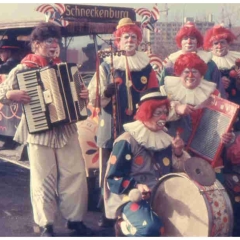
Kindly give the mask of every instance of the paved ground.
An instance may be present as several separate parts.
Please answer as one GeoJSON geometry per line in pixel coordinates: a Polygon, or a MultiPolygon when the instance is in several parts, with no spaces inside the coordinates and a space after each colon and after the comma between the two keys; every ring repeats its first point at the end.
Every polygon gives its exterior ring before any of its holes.
{"type": "MultiPolygon", "coordinates": [[[[5,162],[0,161],[0,237],[34,237],[39,236],[39,233],[34,233],[33,228],[34,225],[32,217],[32,212],[30,200],[29,187],[29,170],[15,165],[11,163],[5,162]]],[[[97,221],[101,213],[94,211],[90,211],[87,215],[85,221],[86,225],[92,228],[96,231],[97,236],[113,236],[113,229],[102,229],[97,226],[97,221]]],[[[69,236],[70,234],[69,230],[65,228],[65,222],[62,218],[60,214],[57,214],[56,220],[55,231],[57,234],[57,236],[69,236]]],[[[35,231],[39,230],[35,227],[35,231]]]]}

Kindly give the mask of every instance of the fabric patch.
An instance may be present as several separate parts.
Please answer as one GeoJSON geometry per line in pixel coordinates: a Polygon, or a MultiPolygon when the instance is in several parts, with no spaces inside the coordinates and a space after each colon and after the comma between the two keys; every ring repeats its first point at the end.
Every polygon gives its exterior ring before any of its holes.
{"type": "Polygon", "coordinates": [[[112,165],[116,164],[117,158],[115,155],[111,155],[110,160],[110,162],[112,165]]]}
{"type": "Polygon", "coordinates": [[[165,157],[164,159],[163,157],[163,163],[165,166],[169,166],[170,162],[169,158],[165,157]]]}
{"type": "Polygon", "coordinates": [[[124,188],[128,187],[128,186],[130,182],[129,180],[124,180],[126,181],[123,181],[122,185],[124,188]]]}
{"type": "Polygon", "coordinates": [[[147,224],[146,220],[144,220],[142,224],[142,226],[146,226],[147,224]]]}
{"type": "Polygon", "coordinates": [[[140,207],[140,205],[136,203],[132,203],[130,206],[130,210],[133,212],[137,211],[140,207]]]}
{"type": "Polygon", "coordinates": [[[102,127],[106,124],[105,123],[104,119],[101,119],[100,124],[101,128],[102,127]]]}
{"type": "Polygon", "coordinates": [[[147,82],[147,77],[143,76],[141,78],[141,82],[142,84],[146,84],[147,82]]]}
{"type": "Polygon", "coordinates": [[[234,182],[238,183],[239,181],[238,177],[237,177],[235,174],[232,178],[234,182]]]}
{"type": "Polygon", "coordinates": [[[138,165],[142,165],[143,163],[143,157],[141,156],[139,156],[135,158],[135,163],[138,165]]]}

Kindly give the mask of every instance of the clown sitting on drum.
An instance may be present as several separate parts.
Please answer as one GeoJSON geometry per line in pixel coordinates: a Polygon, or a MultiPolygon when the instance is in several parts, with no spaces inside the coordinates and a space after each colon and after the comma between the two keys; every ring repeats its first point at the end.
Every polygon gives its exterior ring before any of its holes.
{"type": "Polygon", "coordinates": [[[164,175],[173,171],[182,171],[183,167],[183,163],[189,156],[187,152],[183,151],[184,144],[181,138],[177,135],[174,139],[166,133],[165,124],[168,116],[170,105],[169,101],[166,96],[161,96],[159,88],[153,88],[144,91],[140,99],[139,108],[135,116],[136,121],[129,123],[123,125],[125,132],[116,139],[113,145],[113,149],[110,157],[108,163],[107,171],[105,176],[104,191],[105,209],[107,218],[114,219],[117,217],[117,210],[122,203],[124,197],[134,188],[139,190],[142,193],[141,198],[134,202],[129,202],[121,208],[121,217],[116,221],[115,229],[123,235],[128,236],[160,236],[162,232],[162,223],[158,216],[151,210],[148,200],[150,191],[156,184],[159,178],[164,175]]]}

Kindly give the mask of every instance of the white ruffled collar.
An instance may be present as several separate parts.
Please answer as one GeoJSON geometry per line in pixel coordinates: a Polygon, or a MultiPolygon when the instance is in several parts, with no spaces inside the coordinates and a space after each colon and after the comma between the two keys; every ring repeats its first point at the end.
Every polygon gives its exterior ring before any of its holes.
{"type": "Polygon", "coordinates": [[[189,89],[182,85],[181,79],[178,77],[168,76],[164,79],[165,83],[164,85],[167,96],[171,99],[170,100],[180,101],[182,103],[194,105],[196,106],[202,103],[209,98],[211,94],[215,91],[216,87],[216,84],[212,82],[202,79],[199,85],[194,89],[189,89]]]}
{"type": "Polygon", "coordinates": [[[238,58],[240,58],[240,52],[232,51],[228,51],[228,52],[225,56],[219,57],[220,56],[213,55],[212,59],[216,64],[218,68],[222,70],[223,69],[231,69],[235,64],[235,60],[238,58]]]}
{"type": "MultiPolygon", "coordinates": [[[[136,54],[132,56],[128,56],[127,58],[129,66],[130,71],[139,71],[146,67],[149,64],[150,60],[146,53],[138,51],[136,51],[136,54]]],[[[114,69],[118,69],[123,70],[125,71],[126,67],[125,66],[125,56],[123,55],[119,56],[114,56],[113,59],[113,65],[114,69]]],[[[111,60],[110,57],[107,57],[103,60],[107,63],[110,64],[111,60]]]]}
{"type": "Polygon", "coordinates": [[[141,122],[137,120],[133,122],[122,125],[125,131],[130,133],[133,138],[142,146],[150,150],[158,151],[159,150],[167,148],[172,142],[172,137],[168,134],[165,131],[161,130],[157,132],[154,132],[150,130],[141,122]]]}
{"type": "MultiPolygon", "coordinates": [[[[212,53],[210,52],[205,51],[201,50],[197,50],[197,55],[206,63],[208,63],[212,58],[212,53]]],[[[171,62],[175,63],[176,59],[182,54],[183,54],[185,53],[181,50],[178,51],[169,55],[168,57],[171,61],[171,62]]]]}

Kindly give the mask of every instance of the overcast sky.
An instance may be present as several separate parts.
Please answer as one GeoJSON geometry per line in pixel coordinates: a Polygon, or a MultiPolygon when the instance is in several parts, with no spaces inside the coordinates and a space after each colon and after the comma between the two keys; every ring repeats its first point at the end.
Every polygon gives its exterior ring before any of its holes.
{"type": "MultiPolygon", "coordinates": [[[[209,14],[213,14],[213,19],[216,23],[220,23],[223,19],[226,25],[229,24],[229,20],[233,25],[240,25],[240,20],[238,20],[240,13],[240,4],[232,3],[230,4],[224,3],[168,3],[167,5],[163,3],[158,3],[158,6],[161,11],[164,11],[167,6],[169,9],[167,18],[162,12],[160,21],[172,21],[176,20],[178,21],[182,21],[183,15],[190,17],[198,18],[200,20],[206,19],[209,14]]],[[[3,3],[0,4],[0,22],[18,21],[22,21],[43,19],[44,21],[44,16],[40,13],[35,11],[35,8],[45,1],[37,1],[42,3],[3,3]]],[[[130,7],[134,8],[145,7],[151,9],[156,2],[150,3],[140,3],[142,4],[131,2],[133,3],[105,3],[100,3],[100,0],[98,4],[90,3],[92,5],[105,5],[125,7],[130,7]]],[[[78,0],[78,4],[86,4],[85,2],[81,3],[78,0]]],[[[60,2],[64,3],[64,1],[54,1],[56,2],[60,2]]],[[[77,1],[72,1],[68,3],[74,3],[77,1]]]]}

